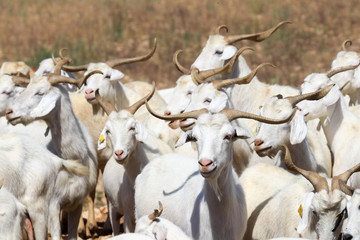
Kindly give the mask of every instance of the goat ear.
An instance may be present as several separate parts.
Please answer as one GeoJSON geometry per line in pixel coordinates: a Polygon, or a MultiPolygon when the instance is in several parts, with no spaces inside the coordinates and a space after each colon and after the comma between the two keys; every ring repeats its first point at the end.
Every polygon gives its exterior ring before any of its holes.
{"type": "Polygon", "coordinates": [[[335,104],[335,103],[340,97],[342,93],[341,92],[338,85],[335,85],[326,96],[322,98],[322,102],[325,106],[329,106],[335,104]]]}
{"type": "Polygon", "coordinates": [[[220,59],[223,60],[227,60],[234,56],[234,55],[237,51],[237,48],[231,45],[230,46],[226,46],[224,49],[223,53],[220,59]]]}
{"type": "Polygon", "coordinates": [[[180,136],[176,141],[175,148],[182,146],[184,144],[190,140],[190,138],[189,138],[191,135],[191,130],[187,131],[180,136]]]}
{"type": "Polygon", "coordinates": [[[290,143],[294,145],[295,144],[301,143],[305,138],[307,134],[307,126],[304,120],[304,116],[302,112],[298,111],[297,111],[295,115],[291,121],[290,126],[291,124],[290,137],[290,143]]]}
{"type": "Polygon", "coordinates": [[[136,122],[136,137],[137,141],[141,142],[142,144],[145,141],[148,135],[147,129],[146,128],[142,123],[138,122],[136,122]]]}
{"type": "Polygon", "coordinates": [[[105,148],[106,146],[107,136],[106,129],[107,131],[106,126],[102,131],[98,140],[98,150],[101,150],[105,148]]]}
{"type": "Polygon", "coordinates": [[[299,224],[297,228],[297,232],[300,234],[310,225],[312,209],[312,201],[314,196],[314,192],[309,192],[311,193],[308,193],[300,206],[298,211],[300,216],[300,219],[299,224]]]}
{"type": "Polygon", "coordinates": [[[41,99],[40,103],[36,106],[30,114],[31,116],[32,117],[36,119],[37,118],[43,117],[47,115],[54,109],[59,98],[59,94],[53,91],[52,91],[41,99]]]}
{"type": "Polygon", "coordinates": [[[211,113],[217,113],[226,108],[227,104],[228,98],[224,92],[220,91],[216,97],[210,103],[208,108],[211,113]]]}
{"type": "Polygon", "coordinates": [[[110,81],[112,81],[120,79],[124,77],[124,75],[121,71],[114,69],[112,69],[111,72],[110,81]]]}
{"type": "Polygon", "coordinates": [[[247,139],[251,137],[251,136],[248,131],[247,131],[244,129],[240,127],[237,126],[233,128],[235,128],[235,137],[238,138],[243,139],[247,139]]]}

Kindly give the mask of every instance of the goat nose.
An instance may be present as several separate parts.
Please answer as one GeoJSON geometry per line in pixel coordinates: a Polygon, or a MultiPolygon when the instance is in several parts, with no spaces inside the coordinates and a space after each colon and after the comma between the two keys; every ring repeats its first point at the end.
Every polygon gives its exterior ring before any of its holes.
{"type": "Polygon", "coordinates": [[[117,150],[116,152],[115,150],[115,154],[117,157],[121,157],[121,155],[125,152],[122,150],[117,150]]]}
{"type": "Polygon", "coordinates": [[[171,111],[167,110],[165,110],[164,115],[171,115],[171,111]]]}
{"type": "Polygon", "coordinates": [[[94,92],[93,89],[89,89],[85,90],[85,92],[86,94],[90,94],[94,92]]]}
{"type": "Polygon", "coordinates": [[[7,109],[6,111],[6,115],[9,115],[13,113],[13,110],[11,109],[7,109]]]}
{"type": "Polygon", "coordinates": [[[353,236],[350,234],[344,234],[343,236],[343,240],[349,240],[353,239],[353,236]]]}
{"type": "Polygon", "coordinates": [[[205,159],[201,159],[197,162],[199,163],[201,167],[206,167],[210,166],[213,162],[212,160],[204,158],[205,159]]]}
{"type": "Polygon", "coordinates": [[[264,141],[260,139],[256,139],[254,142],[255,147],[256,146],[259,146],[263,144],[264,142],[264,141]]]}

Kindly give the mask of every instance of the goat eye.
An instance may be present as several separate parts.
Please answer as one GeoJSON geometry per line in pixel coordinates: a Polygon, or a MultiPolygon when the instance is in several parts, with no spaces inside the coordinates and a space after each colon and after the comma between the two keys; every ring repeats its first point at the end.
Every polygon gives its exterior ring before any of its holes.
{"type": "Polygon", "coordinates": [[[106,130],[106,134],[111,134],[110,130],[106,130]]]}
{"type": "Polygon", "coordinates": [[[189,96],[192,94],[191,90],[190,92],[189,90],[186,95],[189,96]]]}
{"type": "Polygon", "coordinates": [[[37,92],[37,93],[34,94],[38,96],[43,96],[45,94],[41,92],[37,92]]]}
{"type": "Polygon", "coordinates": [[[130,131],[134,131],[136,129],[134,127],[130,127],[129,130],[130,131]]]}
{"type": "Polygon", "coordinates": [[[204,103],[208,103],[207,104],[211,103],[212,100],[208,98],[204,100],[204,103]]]}
{"type": "Polygon", "coordinates": [[[225,136],[224,139],[225,140],[230,140],[232,137],[233,136],[229,134],[225,136]]]}
{"type": "Polygon", "coordinates": [[[219,50],[216,50],[215,54],[219,55],[223,54],[223,51],[219,50]]]}

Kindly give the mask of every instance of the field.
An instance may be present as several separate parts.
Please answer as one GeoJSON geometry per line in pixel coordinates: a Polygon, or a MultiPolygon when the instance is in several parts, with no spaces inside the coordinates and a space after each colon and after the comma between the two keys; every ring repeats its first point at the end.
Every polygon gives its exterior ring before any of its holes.
{"type": "MultiPolygon", "coordinates": [[[[185,52],[179,57],[182,64],[189,67],[200,52],[210,34],[220,25],[227,24],[230,34],[244,34],[265,30],[284,20],[292,20],[292,25],[287,25],[276,32],[272,37],[261,43],[245,41],[237,43],[237,47],[250,46],[256,50],[252,53],[246,53],[245,57],[252,68],[263,62],[269,62],[276,65],[277,69],[265,68],[259,74],[259,79],[265,82],[272,83],[286,84],[299,87],[306,75],[315,72],[327,72],[343,41],[347,39],[352,40],[353,45],[349,48],[357,52],[360,48],[360,2],[356,0],[340,1],[316,0],[318,1],[292,0],[205,0],[200,1],[188,0],[76,0],[1,0],[0,8],[0,62],[21,60],[36,68],[41,60],[50,56],[53,51],[56,55],[60,48],[67,47],[75,65],[101,61],[121,57],[130,57],[144,54],[149,50],[155,36],[159,42],[156,53],[149,61],[125,66],[121,66],[121,70],[132,79],[150,82],[155,81],[158,88],[172,87],[180,74],[172,63],[173,52],[181,48],[185,52]]],[[[104,221],[107,211],[103,194],[99,185],[97,206],[98,222],[104,221]]]]}

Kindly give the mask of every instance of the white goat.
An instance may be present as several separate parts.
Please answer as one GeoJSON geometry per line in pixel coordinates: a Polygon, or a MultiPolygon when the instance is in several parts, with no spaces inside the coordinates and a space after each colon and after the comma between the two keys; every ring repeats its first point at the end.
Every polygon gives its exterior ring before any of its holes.
{"type": "Polygon", "coordinates": [[[77,228],[81,215],[83,199],[92,191],[95,195],[95,187],[97,179],[97,162],[96,153],[92,139],[88,131],[75,116],[71,106],[68,92],[59,83],[76,83],[76,80],[58,75],[49,75],[45,76],[34,76],[27,87],[11,105],[6,115],[9,122],[14,125],[18,123],[26,124],[38,119],[44,119],[50,129],[56,150],[60,157],[67,159],[78,159],[82,164],[86,166],[89,172],[89,176],[79,176],[73,181],[68,182],[68,176],[62,175],[63,184],[69,184],[70,191],[67,192],[69,201],[63,202],[52,207],[50,221],[53,227],[51,233],[54,239],[60,239],[60,227],[58,220],[61,208],[65,211],[69,212],[68,223],[69,239],[76,239],[77,235],[77,228]]]}
{"type": "Polygon", "coordinates": [[[323,240],[336,239],[340,233],[343,215],[339,214],[345,209],[347,201],[347,196],[341,189],[339,185],[341,181],[346,182],[353,172],[360,171],[360,164],[332,178],[326,178],[321,176],[315,172],[304,170],[294,165],[288,148],[284,145],[285,151],[285,165],[292,172],[299,173],[304,176],[295,176],[284,170],[280,176],[277,171],[271,172],[255,172],[251,175],[247,173],[246,178],[240,178],[241,183],[254,181],[257,182],[256,187],[244,188],[247,201],[255,200],[260,204],[256,207],[252,207],[253,211],[249,217],[247,229],[244,239],[267,239],[277,237],[300,237],[323,240]],[[269,196],[267,193],[272,184],[267,181],[273,176],[277,183],[284,179],[284,181],[289,181],[287,185],[282,182],[282,188],[275,186],[274,196],[269,196]],[[263,182],[260,175],[267,175],[263,182]],[[261,192],[266,194],[266,198],[262,198],[261,192]],[[257,198],[261,198],[260,202],[257,198]]]}
{"type": "Polygon", "coordinates": [[[344,224],[343,229],[343,234],[342,239],[345,240],[351,240],[349,239],[358,240],[360,239],[360,221],[359,217],[360,205],[360,189],[352,189],[347,186],[345,187],[351,196],[351,199],[348,201],[346,209],[347,211],[348,219],[346,223],[344,224]]]}
{"type": "MultiPolygon", "coordinates": [[[[51,216],[51,206],[69,201],[68,193],[71,189],[66,181],[77,181],[77,176],[84,176],[88,174],[87,168],[73,160],[64,160],[51,153],[44,147],[33,141],[31,137],[23,135],[13,135],[15,134],[6,135],[2,134],[1,139],[0,150],[1,154],[0,163],[0,176],[4,179],[4,183],[3,187],[13,194],[20,202],[26,206],[34,226],[35,235],[36,239],[47,239],[48,225],[48,217],[51,216]],[[68,180],[64,181],[64,177],[68,180]]],[[[59,225],[59,214],[55,219],[59,225]]],[[[54,227],[51,222],[51,228],[54,227]]]]}
{"type": "Polygon", "coordinates": [[[120,163],[126,171],[122,171],[119,167],[107,168],[103,175],[103,179],[104,189],[109,202],[109,214],[114,236],[120,233],[120,227],[119,222],[120,218],[119,214],[124,215],[124,226],[125,232],[133,232],[135,228],[134,203],[134,183],[137,176],[149,161],[166,153],[172,152],[172,148],[158,138],[149,130],[144,127],[142,123],[134,118],[136,111],[143,105],[145,100],[151,98],[156,90],[153,85],[153,90],[147,96],[125,109],[118,111],[109,103],[97,94],[96,97],[97,101],[109,116],[101,135],[98,148],[100,149],[106,146],[106,139],[110,138],[113,151],[113,155],[108,164],[112,166],[120,163]],[[113,183],[114,175],[121,178],[113,183]],[[114,165],[114,160],[117,162],[114,165]]]}
{"type": "Polygon", "coordinates": [[[3,187],[0,191],[0,233],[1,239],[16,239],[23,240],[28,239],[33,240],[33,231],[30,218],[29,217],[25,206],[22,204],[9,192],[5,189],[3,187]]]}
{"type": "MultiPolygon", "coordinates": [[[[325,152],[324,150],[318,151],[314,151],[314,149],[324,146],[320,144],[314,144],[310,145],[308,134],[317,133],[313,131],[308,131],[308,128],[304,120],[304,114],[298,110],[293,119],[289,122],[279,125],[272,125],[259,123],[254,143],[254,150],[261,156],[275,156],[281,148],[281,144],[285,144],[289,149],[293,160],[297,166],[307,170],[318,172],[330,177],[332,174],[332,164],[330,157],[318,154],[325,152]]],[[[330,84],[326,89],[322,89],[316,92],[304,95],[300,95],[284,98],[280,95],[270,98],[261,109],[260,114],[259,115],[273,117],[271,118],[288,116],[293,110],[297,103],[303,100],[313,100],[322,98],[331,90],[332,86],[330,84]]]]}
{"type": "Polygon", "coordinates": [[[231,124],[232,120],[241,117],[252,117],[259,120],[263,120],[263,118],[228,109],[216,114],[211,114],[205,109],[196,111],[170,116],[156,116],[166,120],[180,119],[189,117],[198,119],[193,128],[182,135],[177,144],[180,145],[188,141],[195,141],[199,152],[198,168],[194,159],[181,155],[174,154],[164,155],[150,162],[136,179],[135,188],[135,214],[137,219],[153,209],[153,201],[159,200],[167,207],[164,212],[164,216],[182,229],[187,235],[197,239],[242,239],[245,231],[246,219],[246,206],[243,190],[237,180],[237,176],[232,167],[232,142],[237,138],[249,137],[244,130],[231,124]]]}

